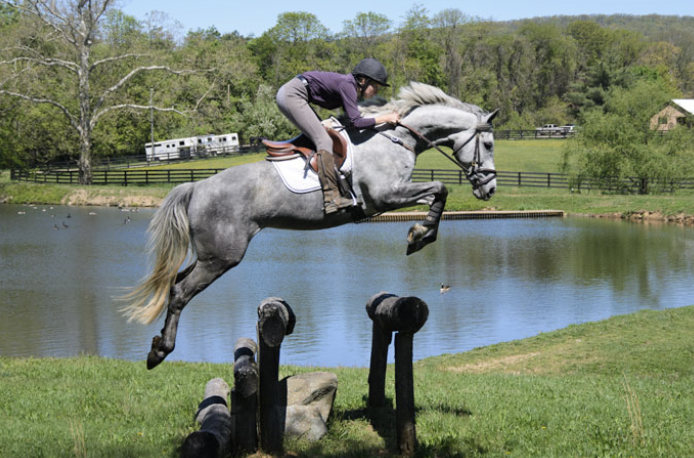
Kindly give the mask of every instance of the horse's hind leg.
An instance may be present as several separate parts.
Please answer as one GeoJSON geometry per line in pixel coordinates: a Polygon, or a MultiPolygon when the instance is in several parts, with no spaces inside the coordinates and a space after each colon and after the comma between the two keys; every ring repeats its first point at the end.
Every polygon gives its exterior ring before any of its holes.
{"type": "Polygon", "coordinates": [[[165,323],[160,336],[153,337],[152,346],[147,358],[147,369],[152,369],[162,362],[174,349],[179,318],[183,309],[191,299],[227,271],[238,263],[225,261],[218,259],[199,260],[178,274],[175,284],[171,288],[165,323]]]}

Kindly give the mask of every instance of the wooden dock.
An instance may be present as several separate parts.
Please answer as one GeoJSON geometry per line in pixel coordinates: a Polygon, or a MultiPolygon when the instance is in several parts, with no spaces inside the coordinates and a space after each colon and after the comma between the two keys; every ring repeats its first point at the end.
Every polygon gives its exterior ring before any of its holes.
{"type": "MultiPolygon", "coordinates": [[[[458,211],[444,212],[442,216],[442,220],[490,219],[509,218],[533,218],[556,217],[564,217],[566,212],[559,210],[531,210],[527,211],[458,211]]],[[[428,212],[388,212],[368,219],[363,222],[395,222],[424,220],[428,212]]]]}

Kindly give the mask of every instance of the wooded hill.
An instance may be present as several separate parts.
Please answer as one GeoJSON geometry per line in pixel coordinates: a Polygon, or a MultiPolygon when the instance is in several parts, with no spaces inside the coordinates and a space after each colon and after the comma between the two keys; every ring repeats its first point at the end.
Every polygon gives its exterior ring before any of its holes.
{"type": "Polygon", "coordinates": [[[659,99],[694,96],[694,17],[613,15],[609,16],[558,16],[507,22],[491,22],[473,18],[454,8],[431,16],[423,6],[414,6],[400,23],[375,13],[359,13],[337,33],[332,33],[311,13],[291,12],[280,15],[275,26],[256,37],[220,33],[213,27],[182,34],[182,28],[163,13],[153,13],[141,22],[114,8],[111,0],[95,0],[101,14],[86,16],[84,11],[70,11],[68,2],[57,2],[70,16],[93,22],[87,40],[70,41],[80,29],[76,20],[63,23],[46,13],[39,15],[41,1],[27,0],[25,8],[0,0],[0,166],[27,165],[68,158],[78,160],[82,168],[90,165],[83,157],[142,154],[152,135],[158,140],[211,133],[238,132],[246,143],[251,136],[287,138],[296,132],[275,108],[274,95],[279,86],[300,72],[315,69],[347,73],[364,56],[375,56],[387,65],[393,89],[381,95],[393,97],[399,87],[412,80],[436,85],[455,97],[490,110],[502,108],[496,124],[499,129],[530,129],[545,123],[581,123],[587,112],[604,106],[614,88],[628,89],[640,81],[658,81],[659,99]]]}

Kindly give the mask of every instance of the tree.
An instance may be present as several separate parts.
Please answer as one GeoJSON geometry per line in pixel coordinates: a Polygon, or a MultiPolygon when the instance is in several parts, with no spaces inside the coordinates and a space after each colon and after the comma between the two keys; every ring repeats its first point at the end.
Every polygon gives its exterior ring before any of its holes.
{"type": "Polygon", "coordinates": [[[374,57],[376,54],[376,46],[378,42],[389,30],[391,26],[391,22],[386,16],[371,12],[364,13],[360,11],[353,21],[343,21],[343,27],[342,36],[348,40],[350,52],[355,58],[353,64],[365,57],[374,57]]]}
{"type": "Polygon", "coordinates": [[[236,116],[236,122],[248,137],[262,137],[274,139],[278,139],[281,137],[290,137],[292,133],[296,134],[296,129],[279,110],[275,101],[275,91],[269,86],[265,85],[261,85],[258,89],[254,100],[247,97],[242,98],[240,111],[236,116]]]}
{"type": "Polygon", "coordinates": [[[435,15],[432,22],[437,29],[436,36],[441,47],[444,50],[442,66],[447,79],[447,92],[455,96],[459,96],[460,92],[460,84],[462,61],[460,50],[459,36],[463,25],[469,22],[469,18],[458,9],[445,9],[435,15]]]}
{"type": "Polygon", "coordinates": [[[135,63],[146,57],[153,59],[153,55],[136,52],[115,53],[112,48],[101,46],[103,42],[101,26],[112,7],[113,0],[27,0],[21,1],[0,0],[0,3],[17,11],[26,26],[2,52],[4,59],[0,61],[0,70],[4,76],[0,81],[0,94],[13,97],[34,104],[48,105],[64,116],[79,138],[80,150],[78,164],[81,184],[92,184],[92,167],[93,133],[96,125],[105,115],[120,109],[148,109],[181,113],[183,111],[173,108],[163,108],[149,104],[122,101],[124,88],[147,72],[166,72],[175,76],[196,73],[189,70],[178,70],[166,65],[135,66],[135,63]]]}
{"type": "Polygon", "coordinates": [[[253,52],[259,59],[258,64],[267,81],[278,85],[301,72],[322,67],[322,60],[330,55],[326,50],[330,48],[326,40],[329,36],[328,29],[320,23],[314,14],[303,12],[287,12],[279,15],[277,24],[258,38],[252,41],[250,45],[253,52]]]}
{"type": "Polygon", "coordinates": [[[662,79],[641,79],[628,88],[616,86],[608,91],[604,108],[594,109],[586,113],[581,128],[575,138],[569,141],[563,155],[563,169],[571,175],[576,184],[587,178],[600,184],[603,189],[621,192],[630,192],[634,189],[642,194],[672,189],[676,182],[687,177],[693,172],[694,163],[694,132],[683,127],[679,128],[674,132],[663,135],[649,128],[650,117],[661,110],[670,99],[678,95],[672,86],[662,79]]]}
{"type": "Polygon", "coordinates": [[[404,23],[400,27],[396,36],[397,40],[396,54],[393,67],[393,81],[405,84],[412,80],[438,86],[445,85],[445,78],[441,66],[441,48],[432,38],[431,20],[427,14],[427,10],[421,5],[414,5],[406,14],[404,23]]]}

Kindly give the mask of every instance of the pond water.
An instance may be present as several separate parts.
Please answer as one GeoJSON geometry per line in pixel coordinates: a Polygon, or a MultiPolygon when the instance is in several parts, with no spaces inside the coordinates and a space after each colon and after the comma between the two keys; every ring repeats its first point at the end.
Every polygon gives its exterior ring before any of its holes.
{"type": "MultiPolygon", "coordinates": [[[[371,297],[383,290],[399,296],[417,296],[429,304],[429,319],[414,339],[415,359],[465,351],[476,347],[528,337],[570,325],[646,309],[657,310],[694,304],[694,228],[581,218],[444,220],[438,242],[411,256],[405,256],[405,236],[411,223],[367,223],[311,232],[264,230],[255,237],[243,262],[192,300],[182,314],[176,349],[167,360],[232,362],[234,342],[240,337],[254,337],[258,305],[267,297],[281,297],[292,307],[298,319],[294,333],[284,339],[281,364],[368,367],[372,326],[364,307],[371,297]],[[450,292],[440,294],[440,283],[451,285],[450,292]]],[[[96,208],[0,205],[0,355],[64,357],[81,354],[145,361],[152,337],[160,332],[163,318],[148,326],[126,322],[113,298],[147,274],[146,231],[153,209],[125,212],[115,208],[96,208]]]]}

